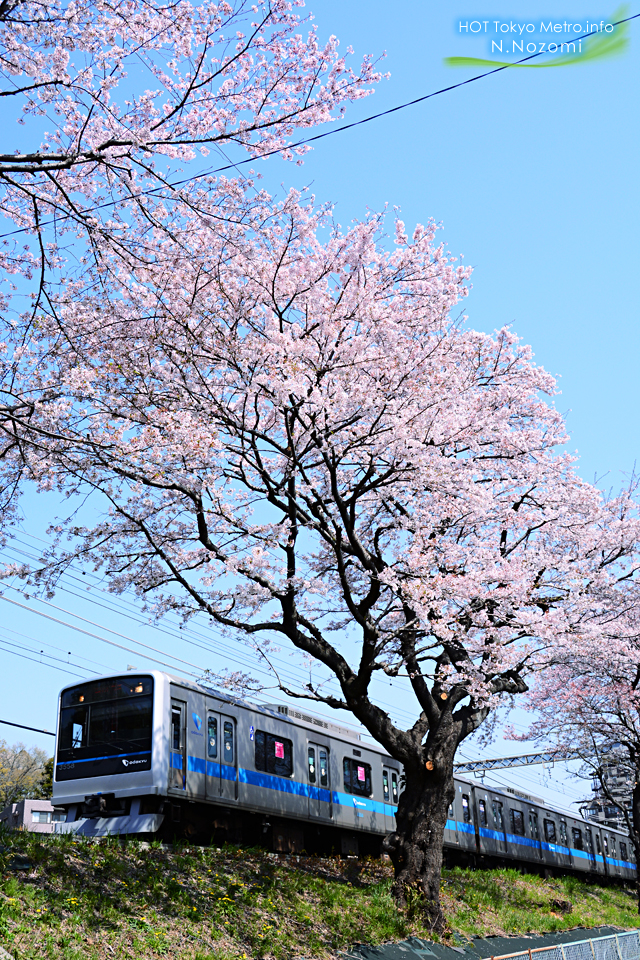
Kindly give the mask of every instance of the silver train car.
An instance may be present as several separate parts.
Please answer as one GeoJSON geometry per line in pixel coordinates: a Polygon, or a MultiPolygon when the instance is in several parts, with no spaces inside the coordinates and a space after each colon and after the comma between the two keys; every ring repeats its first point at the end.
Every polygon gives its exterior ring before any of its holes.
{"type": "MultiPolygon", "coordinates": [[[[72,832],[88,836],[124,835],[171,840],[178,835],[199,842],[227,842],[267,846],[278,852],[313,852],[380,855],[383,838],[394,829],[403,768],[380,747],[363,742],[357,732],[284,705],[259,707],[157,670],[142,674],[107,677],[65,687],[60,694],[54,771],[53,804],[66,812],[66,821],[55,824],[57,832],[72,832]]],[[[445,833],[445,855],[448,862],[515,865],[548,873],[573,872],[632,879],[637,871],[627,835],[559,811],[514,790],[503,791],[458,777],[445,833]]]]}

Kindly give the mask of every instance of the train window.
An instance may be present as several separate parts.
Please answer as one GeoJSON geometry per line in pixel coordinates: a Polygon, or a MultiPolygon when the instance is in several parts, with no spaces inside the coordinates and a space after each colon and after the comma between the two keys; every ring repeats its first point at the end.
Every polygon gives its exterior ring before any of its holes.
{"type": "Polygon", "coordinates": [[[328,754],[326,749],[320,747],[319,752],[320,786],[328,786],[329,775],[328,766],[328,754]]]}
{"type": "Polygon", "coordinates": [[[180,750],[182,738],[181,733],[181,711],[180,707],[172,707],[172,746],[174,750],[180,750]]]}
{"type": "Polygon", "coordinates": [[[255,737],[255,769],[281,776],[289,777],[293,774],[292,751],[293,744],[291,740],[256,730],[255,737]]]}
{"type": "Polygon", "coordinates": [[[72,738],[71,745],[73,749],[81,747],[82,745],[84,728],[82,723],[73,722],[72,727],[72,738]]]}
{"type": "Polygon", "coordinates": [[[628,859],[628,855],[626,843],[622,841],[620,841],[620,853],[621,859],[626,860],[628,859]]]}
{"type": "Polygon", "coordinates": [[[605,856],[609,856],[609,849],[608,840],[606,835],[603,835],[603,839],[605,856]]]}
{"type": "Polygon", "coordinates": [[[545,840],[549,843],[556,843],[556,826],[553,820],[544,819],[544,830],[545,840]]]}
{"type": "Polygon", "coordinates": [[[343,766],[344,788],[349,793],[367,796],[371,796],[371,766],[361,761],[345,757],[343,761],[343,766]]]}
{"type": "Polygon", "coordinates": [[[582,832],[579,828],[572,828],[573,845],[575,849],[580,850],[584,849],[583,841],[582,832]]]}
{"type": "Polygon", "coordinates": [[[524,816],[522,811],[514,809],[510,809],[512,832],[517,835],[523,836],[525,835],[524,816]]]}
{"type": "Polygon", "coordinates": [[[463,794],[462,799],[463,819],[465,823],[469,823],[471,820],[471,815],[469,799],[468,795],[463,794]]]}
{"type": "Polygon", "coordinates": [[[494,823],[499,829],[504,829],[504,822],[503,805],[500,801],[492,800],[492,808],[494,823]]]}
{"type": "Polygon", "coordinates": [[[486,804],[485,800],[481,799],[478,802],[479,818],[480,826],[485,827],[488,825],[487,818],[486,804]]]}
{"type": "Polygon", "coordinates": [[[216,717],[209,716],[208,721],[208,739],[207,754],[209,758],[216,759],[218,752],[218,722],[216,717]]]}
{"type": "Polygon", "coordinates": [[[396,772],[392,771],[391,775],[392,793],[392,801],[396,806],[398,802],[398,777],[396,772]]]}
{"type": "Polygon", "coordinates": [[[316,766],[315,749],[311,745],[308,749],[308,778],[310,783],[314,784],[316,781],[316,766]]]}
{"type": "Polygon", "coordinates": [[[601,855],[602,851],[600,837],[598,833],[597,832],[595,836],[596,844],[596,849],[598,854],[601,855]]]}
{"type": "Polygon", "coordinates": [[[453,803],[449,804],[448,813],[449,818],[453,818],[454,814],[454,810],[453,803]]]}
{"type": "Polygon", "coordinates": [[[611,845],[612,857],[616,859],[616,842],[614,837],[611,837],[611,845]]]}
{"type": "Polygon", "coordinates": [[[383,769],[383,792],[384,800],[388,801],[390,796],[389,783],[389,775],[387,771],[383,769]]]}
{"type": "Polygon", "coordinates": [[[234,726],[232,721],[225,721],[223,727],[223,741],[224,751],[222,759],[225,764],[234,764],[234,726]]]}
{"type": "Polygon", "coordinates": [[[562,845],[568,846],[568,841],[566,823],[565,821],[561,820],[559,825],[560,833],[560,840],[562,845]]]}

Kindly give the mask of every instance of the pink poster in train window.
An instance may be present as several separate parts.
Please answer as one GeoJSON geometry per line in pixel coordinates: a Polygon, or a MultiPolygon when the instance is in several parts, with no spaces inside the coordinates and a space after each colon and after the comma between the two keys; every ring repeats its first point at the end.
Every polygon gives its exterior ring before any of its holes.
{"type": "Polygon", "coordinates": [[[275,757],[277,758],[284,759],[284,743],[277,741],[275,741],[275,757]]]}
{"type": "Polygon", "coordinates": [[[364,766],[358,766],[357,769],[357,777],[358,781],[363,782],[365,781],[365,770],[364,766]]]}

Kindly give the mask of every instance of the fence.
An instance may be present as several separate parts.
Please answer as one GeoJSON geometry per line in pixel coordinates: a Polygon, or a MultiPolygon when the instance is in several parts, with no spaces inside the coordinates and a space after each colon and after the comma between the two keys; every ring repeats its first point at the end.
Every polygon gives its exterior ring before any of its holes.
{"type": "Polygon", "coordinates": [[[535,960],[640,960],[640,931],[624,933],[551,946],[529,949],[506,955],[491,957],[491,960],[533,960],[535,954],[535,960]]]}

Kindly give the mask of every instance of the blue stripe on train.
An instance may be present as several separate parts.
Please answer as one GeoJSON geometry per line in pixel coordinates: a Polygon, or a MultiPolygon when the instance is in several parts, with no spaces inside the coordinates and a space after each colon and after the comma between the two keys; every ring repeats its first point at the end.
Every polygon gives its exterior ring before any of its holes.
{"type": "Polygon", "coordinates": [[[149,755],[152,751],[148,750],[121,754],[114,754],[97,757],[93,757],[82,759],[75,759],[72,761],[61,762],[56,765],[63,770],[65,766],[73,765],[80,763],[95,762],[108,759],[124,759],[129,757],[145,755],[149,755]]]}
{"type": "MultiPolygon", "coordinates": [[[[573,856],[579,859],[595,860],[599,864],[603,864],[603,857],[595,854],[595,858],[588,852],[555,844],[551,844],[544,841],[540,842],[521,836],[507,833],[506,838],[509,843],[536,849],[540,846],[544,850],[567,856],[573,856]]],[[[475,833],[475,827],[471,824],[447,819],[446,830],[457,830],[463,833],[471,834],[475,833]]],[[[503,840],[505,835],[501,831],[497,831],[486,828],[480,828],[480,835],[489,839],[503,840]]],[[[607,864],[629,869],[635,870],[636,866],[634,863],[607,857],[607,864]]]]}
{"type": "MultiPolygon", "coordinates": [[[[396,807],[371,799],[329,790],[270,774],[239,768],[238,773],[238,782],[293,795],[313,798],[327,803],[332,802],[336,805],[355,809],[357,813],[367,811],[393,817],[396,807]]],[[[233,766],[205,760],[189,755],[187,759],[187,770],[211,777],[221,777],[227,780],[236,781],[236,772],[233,766]]],[[[536,849],[540,847],[544,850],[567,856],[572,855],[580,859],[593,859],[588,852],[549,843],[536,841],[526,837],[507,833],[506,838],[508,843],[536,849]]],[[[475,828],[473,824],[447,819],[445,829],[470,834],[475,834],[475,828]]],[[[502,840],[505,836],[502,832],[480,827],[480,835],[489,839],[502,840]]],[[[636,865],[630,862],[607,857],[607,863],[634,870],[636,865]]],[[[182,755],[171,752],[170,757],[170,765],[175,769],[182,770],[182,755]]],[[[599,863],[603,862],[602,857],[596,855],[595,860],[599,863]]]]}

